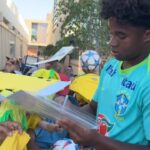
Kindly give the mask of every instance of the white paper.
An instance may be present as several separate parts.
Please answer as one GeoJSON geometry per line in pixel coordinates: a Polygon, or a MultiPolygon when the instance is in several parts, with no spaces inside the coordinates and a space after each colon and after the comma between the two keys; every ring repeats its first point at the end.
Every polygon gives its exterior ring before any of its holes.
{"type": "Polygon", "coordinates": [[[43,96],[47,96],[55,94],[60,91],[62,90],[69,85],[70,85],[71,82],[69,81],[67,82],[63,81],[59,81],[57,82],[56,82],[38,91],[37,95],[43,96]]]}
{"type": "Polygon", "coordinates": [[[54,61],[58,61],[62,60],[65,56],[72,52],[74,48],[73,46],[66,46],[68,47],[63,47],[58,51],[50,58],[46,60],[37,62],[38,63],[34,63],[34,65],[38,65],[43,64],[54,61]]]}

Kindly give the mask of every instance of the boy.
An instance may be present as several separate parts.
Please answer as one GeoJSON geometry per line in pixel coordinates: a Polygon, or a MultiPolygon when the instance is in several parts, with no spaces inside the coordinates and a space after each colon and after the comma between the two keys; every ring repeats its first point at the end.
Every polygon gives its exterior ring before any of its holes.
{"type": "Polygon", "coordinates": [[[59,124],[71,132],[75,140],[81,144],[95,147],[96,149],[115,150],[128,150],[126,149],[135,150],[149,150],[150,148],[149,144],[150,138],[150,130],[149,126],[150,122],[150,85],[149,87],[150,79],[150,58],[149,54],[150,48],[150,0],[103,0],[102,11],[102,16],[104,19],[108,19],[109,30],[111,35],[110,40],[110,45],[112,49],[112,53],[115,58],[109,61],[105,66],[101,74],[101,81],[91,104],[92,108],[97,109],[98,134],[96,131],[86,129],[78,125],[73,122],[65,120],[61,120],[59,124]]]}

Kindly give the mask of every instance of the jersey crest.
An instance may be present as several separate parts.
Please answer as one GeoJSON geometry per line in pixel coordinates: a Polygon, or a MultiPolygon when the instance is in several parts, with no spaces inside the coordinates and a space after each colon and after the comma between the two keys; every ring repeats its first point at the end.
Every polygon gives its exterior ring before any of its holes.
{"type": "Polygon", "coordinates": [[[126,95],[125,94],[121,94],[117,96],[117,99],[115,105],[115,110],[117,115],[121,115],[124,114],[127,108],[127,106],[129,102],[129,101],[126,95]]]}

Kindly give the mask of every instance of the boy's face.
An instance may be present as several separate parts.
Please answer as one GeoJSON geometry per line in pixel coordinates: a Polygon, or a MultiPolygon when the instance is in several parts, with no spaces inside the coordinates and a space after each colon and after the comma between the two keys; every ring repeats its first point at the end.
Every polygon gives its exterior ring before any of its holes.
{"type": "Polygon", "coordinates": [[[141,57],[145,56],[147,53],[147,49],[145,48],[146,42],[147,38],[146,40],[145,34],[146,30],[142,29],[143,28],[134,27],[130,25],[127,24],[123,25],[118,23],[116,19],[116,18],[111,17],[108,21],[108,22],[110,33],[110,45],[112,49],[112,54],[116,59],[124,61],[133,61],[131,62],[137,61],[141,59],[141,57]]]}

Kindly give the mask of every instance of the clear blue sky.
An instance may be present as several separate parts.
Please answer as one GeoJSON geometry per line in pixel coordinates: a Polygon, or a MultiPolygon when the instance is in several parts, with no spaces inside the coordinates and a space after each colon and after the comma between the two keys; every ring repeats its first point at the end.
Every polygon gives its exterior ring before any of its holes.
{"type": "Polygon", "coordinates": [[[13,0],[15,3],[19,11],[22,15],[24,19],[32,19],[41,20],[45,20],[47,13],[48,13],[53,10],[53,6],[54,0],[13,0]]]}

